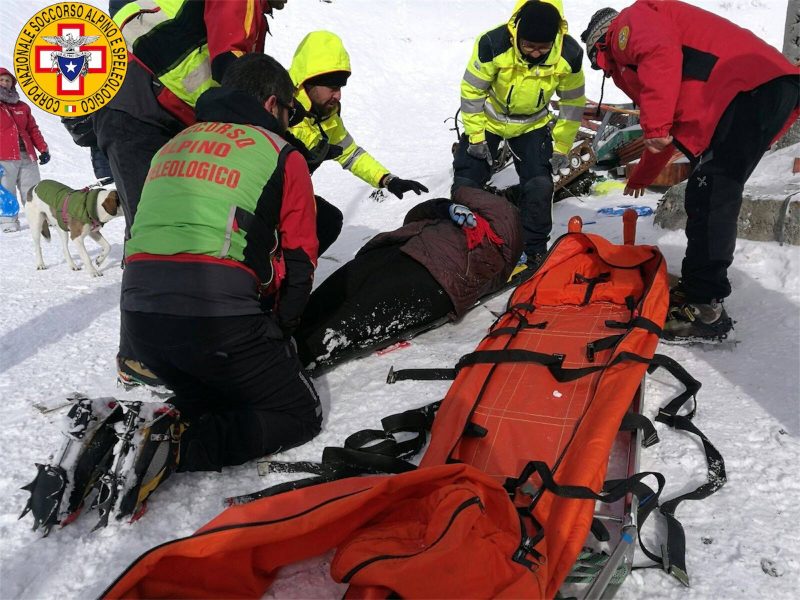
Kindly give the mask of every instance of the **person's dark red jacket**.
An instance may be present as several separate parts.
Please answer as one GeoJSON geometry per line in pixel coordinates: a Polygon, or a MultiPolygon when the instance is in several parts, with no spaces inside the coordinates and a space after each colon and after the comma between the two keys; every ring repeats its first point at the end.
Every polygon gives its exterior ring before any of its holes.
{"type": "Polygon", "coordinates": [[[447,199],[435,199],[422,202],[411,209],[405,217],[403,226],[393,231],[378,234],[359,250],[358,254],[381,246],[400,245],[401,251],[424,266],[447,293],[454,306],[454,318],[460,318],[484,295],[498,289],[506,282],[522,252],[522,233],[519,212],[516,207],[504,199],[477,188],[461,187],[454,195],[453,202],[465,205],[486,220],[493,231],[502,241],[495,244],[487,237],[474,247],[469,247],[465,230],[453,223],[446,210],[452,202],[447,199]]]}
{"type": "MultiPolygon", "coordinates": [[[[695,159],[707,149],[722,114],[738,93],[751,90],[778,77],[800,73],[781,53],[750,32],[717,15],[676,0],[638,0],[613,20],[606,35],[606,50],[598,54],[598,63],[614,81],[641,109],[640,118],[645,138],[673,137],[677,147],[691,159],[695,159]]],[[[675,151],[669,146],[659,154],[645,151],[639,165],[629,179],[629,184],[639,188],[652,182],[675,151]]],[[[797,109],[785,125],[784,132],[798,116],[797,109]]]]}
{"type": "MultiPolygon", "coordinates": [[[[23,140],[27,154],[32,161],[37,160],[36,149],[41,153],[48,151],[48,147],[41,133],[28,105],[20,101],[14,103],[0,102],[0,160],[21,160],[21,154],[19,138],[23,140]]],[[[4,68],[0,68],[0,75],[7,75],[12,77],[16,86],[16,79],[11,72],[4,68]]]]}

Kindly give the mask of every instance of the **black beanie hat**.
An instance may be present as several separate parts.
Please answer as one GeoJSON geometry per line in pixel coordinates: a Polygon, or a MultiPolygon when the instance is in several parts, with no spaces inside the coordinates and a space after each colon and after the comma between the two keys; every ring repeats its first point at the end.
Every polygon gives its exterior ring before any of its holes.
{"type": "Polygon", "coordinates": [[[516,19],[517,29],[517,40],[523,40],[536,43],[545,43],[554,41],[562,23],[562,19],[557,8],[551,4],[537,0],[530,0],[518,11],[516,19]]]}
{"type": "Polygon", "coordinates": [[[323,86],[333,88],[340,88],[345,86],[348,78],[350,76],[350,72],[346,71],[334,71],[332,72],[324,73],[308,79],[304,83],[304,85],[311,86],[323,86]]]}

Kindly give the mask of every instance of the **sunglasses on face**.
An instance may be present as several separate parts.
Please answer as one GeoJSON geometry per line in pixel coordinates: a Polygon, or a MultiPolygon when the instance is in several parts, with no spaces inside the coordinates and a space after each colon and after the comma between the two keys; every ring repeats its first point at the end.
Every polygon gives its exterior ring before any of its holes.
{"type": "Polygon", "coordinates": [[[276,103],[280,106],[288,111],[288,118],[290,125],[295,118],[297,113],[297,109],[293,102],[290,104],[285,103],[276,96],[276,103]]]}
{"type": "Polygon", "coordinates": [[[587,54],[590,61],[591,68],[594,70],[602,70],[602,68],[597,61],[597,57],[600,51],[605,51],[607,48],[606,39],[606,35],[605,33],[599,37],[599,38],[588,52],[587,54]]]}

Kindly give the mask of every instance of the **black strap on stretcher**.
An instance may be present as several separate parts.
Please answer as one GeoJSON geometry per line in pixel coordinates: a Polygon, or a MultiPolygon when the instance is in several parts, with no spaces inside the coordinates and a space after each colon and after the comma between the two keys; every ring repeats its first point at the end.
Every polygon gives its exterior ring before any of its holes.
{"type": "MultiPolygon", "coordinates": [[[[259,465],[266,465],[268,473],[309,473],[315,476],[272,486],[256,492],[226,499],[226,505],[243,504],[257,499],[348,477],[367,474],[401,473],[413,470],[418,467],[407,460],[420,452],[425,445],[437,410],[441,401],[416,409],[412,409],[385,417],[381,420],[382,429],[367,429],[356,432],[346,439],[343,447],[324,447],[321,462],[302,461],[298,462],[262,461],[259,465]]],[[[481,435],[479,431],[471,435],[481,435]]]]}

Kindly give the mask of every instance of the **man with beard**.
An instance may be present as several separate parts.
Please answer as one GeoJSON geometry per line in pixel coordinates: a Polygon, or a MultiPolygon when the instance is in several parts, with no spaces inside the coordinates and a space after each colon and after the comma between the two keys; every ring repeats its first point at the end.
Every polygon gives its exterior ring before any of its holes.
{"type": "MultiPolygon", "coordinates": [[[[429,190],[417,181],[401,179],[393,174],[355,142],[344,126],[341,116],[341,88],[345,86],[351,72],[349,56],[337,34],[326,31],[316,31],[308,34],[301,42],[296,51],[289,71],[296,88],[295,105],[301,105],[306,113],[303,120],[289,128],[290,133],[305,146],[307,162],[312,173],[326,160],[335,160],[344,168],[375,188],[385,188],[400,199],[406,191],[418,194],[429,190]]],[[[335,241],[341,230],[343,217],[340,210],[317,195],[317,232],[321,254],[335,241]]]]}
{"type": "Polygon", "coordinates": [[[461,85],[461,114],[465,131],[460,140],[454,159],[454,177],[451,196],[461,187],[481,187],[491,178],[491,166],[496,158],[501,140],[505,140],[511,150],[521,186],[520,206],[525,251],[529,268],[536,270],[544,258],[552,225],[552,204],[553,184],[551,175],[568,166],[568,155],[580,125],[585,102],[581,47],[567,32],[560,0],[520,0],[509,21],[479,36],[467,65],[461,85]],[[555,119],[548,107],[554,92],[560,97],[559,114],[551,133],[550,123],[555,119]]]}

